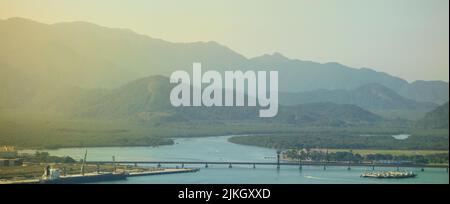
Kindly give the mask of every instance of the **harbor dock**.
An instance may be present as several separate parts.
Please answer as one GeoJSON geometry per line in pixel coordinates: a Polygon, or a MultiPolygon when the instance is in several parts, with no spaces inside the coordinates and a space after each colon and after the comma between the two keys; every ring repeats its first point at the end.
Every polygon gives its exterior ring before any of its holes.
{"type": "Polygon", "coordinates": [[[104,172],[95,173],[75,174],[63,176],[59,176],[53,179],[31,179],[9,180],[0,180],[0,184],[76,184],[97,182],[121,180],[125,180],[129,177],[145,176],[158,175],[196,172],[200,170],[197,168],[177,168],[179,169],[171,168],[165,169],[152,170],[136,171],[126,171],[118,173],[104,172]]]}

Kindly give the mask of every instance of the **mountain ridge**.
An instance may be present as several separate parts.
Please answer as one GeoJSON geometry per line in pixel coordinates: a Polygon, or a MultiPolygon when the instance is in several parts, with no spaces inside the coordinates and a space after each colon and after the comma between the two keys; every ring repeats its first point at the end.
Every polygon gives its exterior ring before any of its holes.
{"type": "Polygon", "coordinates": [[[314,91],[293,93],[280,93],[280,104],[291,105],[318,102],[331,102],[339,104],[353,104],[369,110],[408,110],[412,109],[421,110],[430,110],[437,107],[437,104],[426,102],[417,102],[413,100],[405,98],[388,88],[380,84],[375,83],[371,83],[349,90],[340,89],[336,90],[325,90],[323,89],[314,91]]]}
{"type": "Polygon", "coordinates": [[[80,117],[110,119],[114,118],[134,120],[145,122],[191,122],[196,121],[204,123],[227,121],[245,121],[256,122],[285,123],[297,125],[312,125],[347,126],[358,124],[370,124],[383,121],[381,117],[357,106],[345,104],[335,104],[327,102],[315,103],[293,106],[280,106],[278,115],[273,118],[258,118],[258,111],[261,107],[172,107],[169,100],[170,89],[175,85],[169,83],[168,77],[160,76],[151,76],[135,80],[102,96],[93,103],[83,103],[88,106],[81,106],[73,111],[75,117],[80,117]]]}
{"type": "Polygon", "coordinates": [[[231,69],[252,70],[278,70],[280,79],[279,84],[280,91],[288,92],[311,91],[322,89],[334,90],[339,89],[353,89],[369,83],[378,83],[391,89],[404,97],[422,102],[430,102],[440,104],[448,100],[448,82],[431,82],[427,81],[410,83],[398,77],[366,68],[353,68],[337,63],[319,63],[288,58],[279,53],[251,58],[246,58],[231,49],[216,42],[175,43],[142,35],[128,29],[118,28],[110,28],[86,22],[69,22],[50,24],[45,24],[22,18],[13,18],[5,20],[0,20],[0,31],[4,34],[0,38],[0,42],[3,46],[0,50],[0,63],[12,65],[14,69],[28,73],[37,79],[56,84],[64,84],[86,88],[114,88],[118,87],[143,76],[158,75],[169,76],[173,71],[181,69],[191,72],[193,62],[202,62],[204,71],[214,69],[220,72],[231,69]]]}
{"type": "Polygon", "coordinates": [[[449,102],[446,102],[446,103],[427,113],[423,118],[418,121],[417,121],[416,125],[417,127],[434,129],[448,129],[449,127],[449,102]]]}

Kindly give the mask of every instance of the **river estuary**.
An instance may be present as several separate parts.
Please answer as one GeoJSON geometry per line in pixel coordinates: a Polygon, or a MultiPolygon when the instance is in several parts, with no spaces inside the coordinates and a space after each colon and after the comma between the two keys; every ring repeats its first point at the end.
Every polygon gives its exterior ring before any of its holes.
{"type": "MultiPolygon", "coordinates": [[[[231,169],[226,165],[210,165],[207,169],[202,165],[193,165],[185,167],[196,167],[201,168],[200,172],[137,177],[131,177],[124,181],[116,181],[107,183],[143,183],[160,184],[185,183],[189,184],[232,183],[265,183],[284,184],[351,183],[390,183],[394,184],[401,183],[438,183],[449,184],[449,175],[445,169],[435,169],[429,168],[422,172],[418,169],[404,169],[408,171],[413,171],[419,175],[415,178],[399,179],[384,179],[362,178],[359,175],[370,168],[366,167],[352,167],[351,171],[344,167],[336,167],[330,166],[324,171],[322,167],[316,166],[303,166],[302,170],[295,166],[281,166],[281,170],[277,170],[275,166],[258,166],[254,169],[249,165],[234,165],[231,169]]],[[[276,151],[271,149],[233,144],[227,141],[230,136],[215,137],[187,138],[175,139],[175,144],[170,146],[150,147],[114,147],[88,148],[88,161],[111,161],[113,154],[118,161],[123,160],[148,161],[162,160],[173,161],[233,161],[276,162],[276,151]]],[[[84,153],[84,148],[65,148],[54,150],[41,150],[49,152],[51,155],[62,156],[70,156],[76,159],[81,159],[84,153]]],[[[393,168],[378,168],[375,170],[396,170],[393,168]]],[[[23,152],[34,153],[35,150],[21,151],[23,152]]],[[[166,167],[175,167],[173,164],[166,167]]]]}

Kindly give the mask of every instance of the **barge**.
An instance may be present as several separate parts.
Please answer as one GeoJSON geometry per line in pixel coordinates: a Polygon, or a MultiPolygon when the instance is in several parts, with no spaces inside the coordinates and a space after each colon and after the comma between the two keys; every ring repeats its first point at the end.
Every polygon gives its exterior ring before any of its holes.
{"type": "Polygon", "coordinates": [[[366,172],[362,174],[361,173],[361,177],[368,178],[413,178],[417,176],[418,175],[413,172],[399,171],[385,171],[381,172],[366,172]]]}

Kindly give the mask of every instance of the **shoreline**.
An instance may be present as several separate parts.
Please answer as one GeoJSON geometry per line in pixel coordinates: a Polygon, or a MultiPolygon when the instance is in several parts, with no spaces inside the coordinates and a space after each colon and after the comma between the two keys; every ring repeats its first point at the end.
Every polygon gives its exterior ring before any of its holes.
{"type": "Polygon", "coordinates": [[[153,145],[128,145],[122,146],[118,145],[102,146],[104,145],[94,146],[70,146],[54,148],[48,148],[42,147],[44,148],[26,147],[17,147],[15,148],[19,151],[27,150],[26,151],[34,150],[36,151],[53,150],[68,149],[95,148],[122,148],[143,147],[152,147],[169,146],[174,145],[176,144],[174,140],[179,139],[203,138],[214,137],[224,137],[245,136],[254,136],[265,135],[269,135],[272,133],[264,133],[260,134],[258,133],[252,134],[254,133],[250,133],[248,134],[243,134],[223,135],[214,135],[202,136],[182,137],[168,137],[167,139],[173,140],[173,143],[169,144],[153,145]]]}
{"type": "MultiPolygon", "coordinates": [[[[63,149],[72,149],[95,148],[126,148],[147,147],[151,147],[155,148],[163,146],[167,146],[176,145],[175,140],[180,139],[196,139],[212,137],[227,137],[256,136],[261,136],[270,135],[273,133],[250,133],[246,134],[242,134],[222,135],[194,136],[190,137],[167,137],[174,142],[172,144],[150,145],[128,145],[122,146],[118,145],[102,146],[104,145],[96,146],[71,146],[55,148],[47,148],[19,147],[15,147],[20,151],[44,151],[49,150],[53,151],[63,149]]],[[[416,152],[428,152],[449,153],[450,149],[368,149],[350,149],[355,152],[369,151],[373,151],[377,153],[381,151],[390,152],[409,152],[407,151],[416,152]]],[[[237,143],[227,140],[227,142],[234,144],[253,147],[259,147],[269,149],[276,149],[274,148],[264,147],[256,145],[237,143]]],[[[344,151],[349,151],[349,148],[328,148],[328,150],[333,152],[344,151]]],[[[426,154],[414,154],[417,155],[428,155],[426,154]]],[[[311,148],[314,149],[322,149],[320,148],[311,148]]],[[[363,154],[368,154],[366,153],[360,153],[363,154]]]]}

